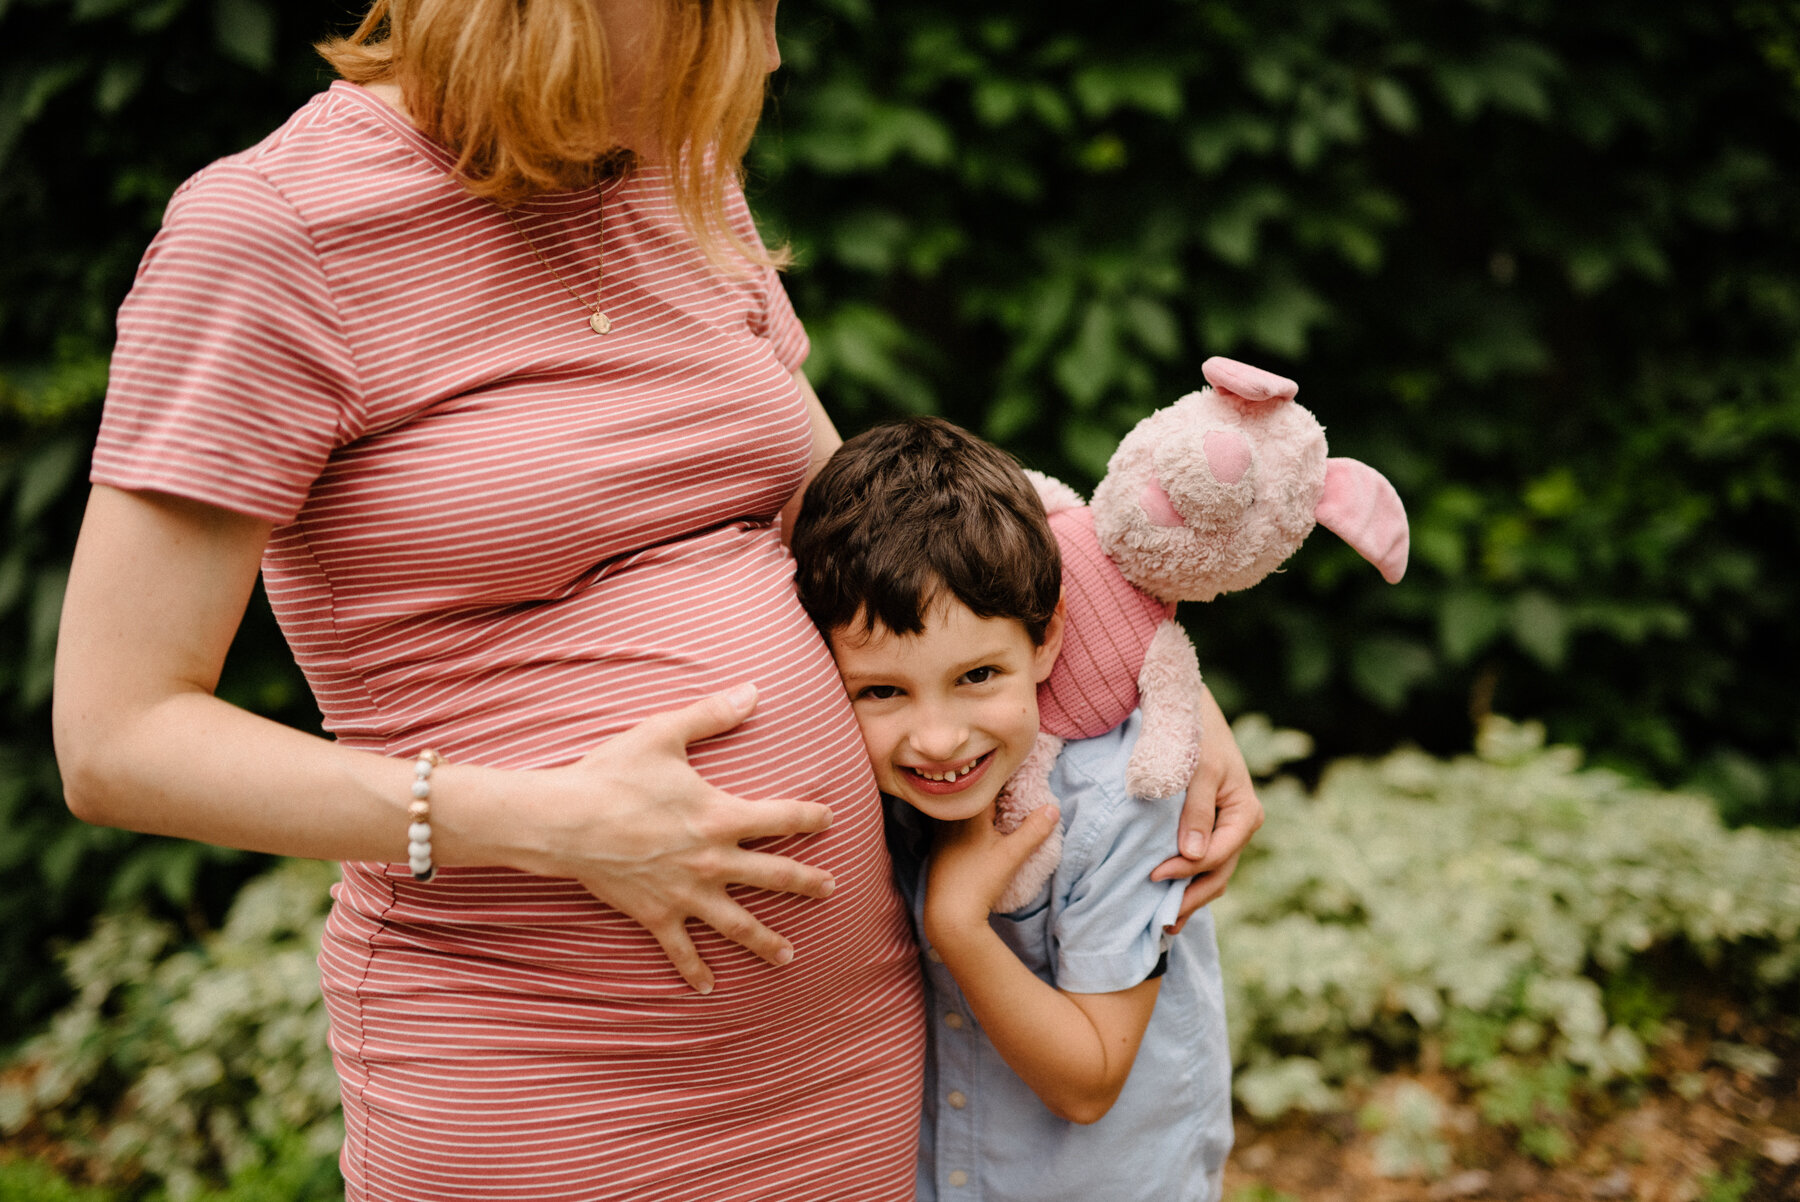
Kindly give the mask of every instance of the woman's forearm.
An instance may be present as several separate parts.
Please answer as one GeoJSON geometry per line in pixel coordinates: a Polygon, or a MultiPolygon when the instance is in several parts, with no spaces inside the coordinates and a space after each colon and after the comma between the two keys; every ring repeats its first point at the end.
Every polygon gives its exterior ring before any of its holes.
{"type": "MultiPolygon", "coordinates": [[[[119,711],[84,716],[59,705],[57,741],[66,799],[73,813],[87,822],[280,855],[341,860],[404,861],[411,764],[349,749],[248,713],[197,689],[119,711]]],[[[438,863],[506,862],[501,847],[482,847],[483,811],[488,805],[471,777],[446,766],[433,781],[434,857],[438,863]]]]}

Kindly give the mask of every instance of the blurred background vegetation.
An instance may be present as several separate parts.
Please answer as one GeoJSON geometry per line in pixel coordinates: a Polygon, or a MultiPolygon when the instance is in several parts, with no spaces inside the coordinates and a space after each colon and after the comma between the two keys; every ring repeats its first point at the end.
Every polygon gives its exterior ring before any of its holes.
{"type": "MultiPolygon", "coordinates": [[[[1437,756],[1465,751],[1489,714],[1517,715],[1649,786],[1700,790],[1729,824],[1800,825],[1800,712],[1789,681],[1800,651],[1800,231],[1800,2],[1753,0],[1646,5],[1625,0],[1183,0],[1108,7],[1088,21],[1029,0],[788,0],[782,11],[783,59],[747,183],[766,232],[799,252],[788,286],[815,342],[809,371],[845,433],[898,413],[936,411],[998,440],[1034,466],[1088,489],[1124,429],[1201,383],[1199,362],[1222,353],[1294,376],[1339,453],[1372,463],[1396,484],[1413,518],[1413,567],[1397,588],[1323,535],[1253,593],[1187,609],[1204,669],[1228,712],[1259,711],[1315,737],[1307,782],[1331,759],[1414,744],[1437,756]]],[[[71,989],[46,949],[85,934],[97,913],[141,906],[197,936],[217,928],[240,884],[268,866],[256,857],[80,826],[62,808],[47,719],[55,627],[119,302],[174,186],[209,160],[254,143],[329,79],[310,42],[355,20],[350,0],[0,0],[0,828],[0,1049],[38,1028],[71,989]]],[[[223,691],[234,701],[300,726],[317,725],[310,700],[259,600],[233,653],[223,691]]]]}

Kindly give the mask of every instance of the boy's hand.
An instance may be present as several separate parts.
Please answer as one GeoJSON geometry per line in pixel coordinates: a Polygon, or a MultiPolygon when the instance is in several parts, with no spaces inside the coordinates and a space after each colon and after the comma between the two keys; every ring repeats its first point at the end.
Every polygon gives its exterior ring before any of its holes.
{"type": "Polygon", "coordinates": [[[987,917],[1019,868],[1056,827],[1061,815],[1054,805],[1045,805],[1030,813],[1012,834],[1002,834],[994,828],[991,810],[963,821],[943,824],[931,856],[926,894],[925,919],[927,937],[934,943],[943,942],[935,932],[948,934],[961,929],[986,926],[987,917]]]}

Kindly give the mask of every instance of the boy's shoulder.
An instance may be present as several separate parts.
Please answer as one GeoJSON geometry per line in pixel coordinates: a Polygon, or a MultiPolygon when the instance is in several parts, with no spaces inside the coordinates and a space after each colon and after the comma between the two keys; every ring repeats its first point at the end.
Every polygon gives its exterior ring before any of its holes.
{"type": "Polygon", "coordinates": [[[1050,789],[1065,809],[1065,827],[1080,822],[1083,826],[1117,820],[1156,821],[1153,815],[1168,811],[1178,816],[1183,798],[1180,794],[1167,798],[1138,798],[1127,792],[1127,769],[1142,729],[1141,712],[1134,710],[1121,724],[1099,735],[1066,741],[1052,767],[1049,780],[1050,789]]]}

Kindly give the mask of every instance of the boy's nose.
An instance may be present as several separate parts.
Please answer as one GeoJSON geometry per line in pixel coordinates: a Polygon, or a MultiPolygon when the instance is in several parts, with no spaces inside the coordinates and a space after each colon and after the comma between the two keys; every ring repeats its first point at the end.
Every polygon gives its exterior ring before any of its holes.
{"type": "Polygon", "coordinates": [[[968,726],[956,715],[947,711],[923,715],[914,727],[910,740],[917,754],[933,761],[947,761],[956,757],[968,741],[968,726]]]}

